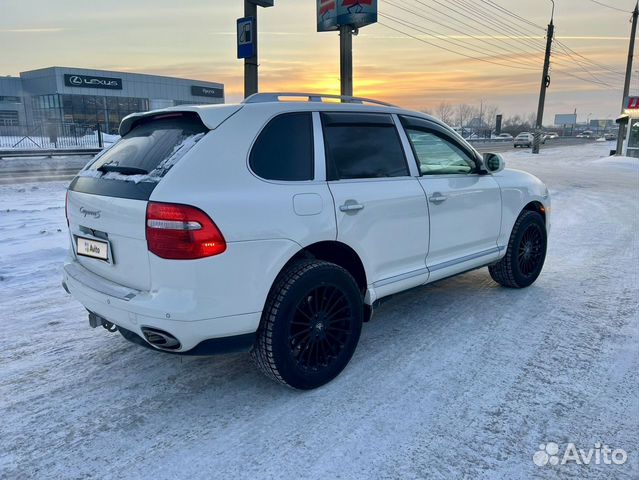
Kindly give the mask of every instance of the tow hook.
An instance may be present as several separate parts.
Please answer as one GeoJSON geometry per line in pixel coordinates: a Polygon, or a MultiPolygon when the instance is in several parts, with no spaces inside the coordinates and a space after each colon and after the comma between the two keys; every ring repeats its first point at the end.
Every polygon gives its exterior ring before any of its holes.
{"type": "Polygon", "coordinates": [[[89,311],[89,323],[92,328],[96,328],[99,326],[101,326],[110,332],[115,332],[119,329],[117,326],[103,318],[93,312],[89,311]]]}

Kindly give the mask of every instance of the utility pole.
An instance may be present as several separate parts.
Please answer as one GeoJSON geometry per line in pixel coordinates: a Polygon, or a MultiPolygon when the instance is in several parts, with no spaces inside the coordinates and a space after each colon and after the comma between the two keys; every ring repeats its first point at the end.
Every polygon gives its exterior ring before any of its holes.
{"type": "MultiPolygon", "coordinates": [[[[254,55],[244,59],[244,94],[245,98],[258,92],[258,59],[257,28],[255,28],[255,37],[253,38],[254,46],[254,55]]],[[[257,23],[257,5],[248,0],[244,0],[244,16],[254,18],[257,23]]]]}
{"type": "Polygon", "coordinates": [[[553,0],[551,0],[553,4],[551,19],[547,31],[547,38],[544,63],[540,91],[534,137],[532,151],[533,154],[538,154],[540,145],[543,125],[543,116],[545,103],[546,91],[550,83],[549,71],[551,51],[554,32],[554,9],[555,5],[553,0]]]}
{"type": "Polygon", "coordinates": [[[358,33],[360,28],[377,22],[377,0],[316,0],[317,10],[317,32],[338,31],[340,36],[340,92],[342,96],[353,96],[353,54],[352,49],[353,39],[358,33]]]}
{"type": "Polygon", "coordinates": [[[353,64],[352,47],[353,27],[350,25],[342,25],[339,27],[340,43],[340,78],[341,96],[353,96],[353,64]]]}
{"type": "MultiPolygon", "coordinates": [[[[632,24],[627,63],[622,102],[622,112],[627,107],[625,103],[629,95],[630,84],[631,78],[634,52],[635,40],[637,25],[637,21],[639,14],[639,1],[636,5],[632,15],[632,24]]],[[[617,139],[616,155],[622,155],[623,143],[627,128],[628,118],[624,118],[620,120],[619,127],[619,131],[617,139]]]]}

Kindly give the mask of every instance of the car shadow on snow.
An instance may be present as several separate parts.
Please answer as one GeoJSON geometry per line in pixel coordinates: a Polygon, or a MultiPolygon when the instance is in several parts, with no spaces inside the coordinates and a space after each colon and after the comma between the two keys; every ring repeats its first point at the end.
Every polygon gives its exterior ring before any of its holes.
{"type": "MultiPolygon", "coordinates": [[[[351,362],[338,378],[317,391],[330,390],[343,388],[360,378],[367,378],[377,362],[383,362],[384,369],[389,368],[385,359],[393,356],[398,348],[404,351],[418,351],[428,343],[447,341],[454,337],[460,341],[473,335],[473,330],[485,328],[484,322],[494,320],[494,307],[519,296],[533,294],[534,286],[524,291],[501,288],[491,280],[487,272],[483,269],[410,290],[391,297],[376,310],[371,322],[364,324],[358,348],[351,362]]],[[[154,396],[162,404],[161,397],[179,394],[183,397],[207,396],[221,408],[237,406],[238,392],[244,392],[240,397],[247,399],[257,395],[267,395],[275,399],[313,393],[296,391],[277,384],[266,378],[256,369],[247,353],[242,353],[203,357],[180,356],[144,349],[119,337],[112,336],[104,340],[105,350],[96,357],[94,351],[88,360],[95,362],[95,369],[119,370],[118,383],[110,385],[134,396],[137,389],[144,389],[143,396],[154,396]],[[224,405],[228,401],[233,405],[224,405]]]]}

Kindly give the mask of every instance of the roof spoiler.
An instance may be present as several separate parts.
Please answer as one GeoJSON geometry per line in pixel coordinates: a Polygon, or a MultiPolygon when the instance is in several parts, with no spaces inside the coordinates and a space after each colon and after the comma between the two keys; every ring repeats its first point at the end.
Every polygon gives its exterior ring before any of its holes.
{"type": "Polygon", "coordinates": [[[219,108],[215,108],[192,106],[181,106],[130,114],[123,119],[119,127],[119,135],[123,136],[130,132],[136,122],[143,119],[174,113],[179,113],[192,112],[198,115],[204,126],[211,130],[213,130],[223,123],[228,118],[242,108],[242,105],[230,105],[220,104],[219,108]]]}

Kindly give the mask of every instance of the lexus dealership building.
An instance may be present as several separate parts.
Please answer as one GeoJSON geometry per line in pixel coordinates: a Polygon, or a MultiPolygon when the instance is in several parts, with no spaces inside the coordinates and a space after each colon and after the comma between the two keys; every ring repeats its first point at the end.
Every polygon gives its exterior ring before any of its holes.
{"type": "Polygon", "coordinates": [[[187,104],[215,104],[224,103],[224,84],[152,75],[63,67],[50,67],[20,73],[20,77],[0,77],[0,125],[21,125],[32,126],[55,122],[74,125],[93,126],[99,123],[103,132],[116,133],[121,120],[130,113],[187,104]]]}

